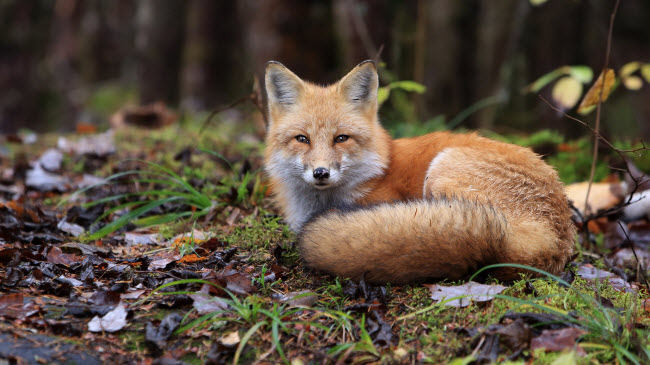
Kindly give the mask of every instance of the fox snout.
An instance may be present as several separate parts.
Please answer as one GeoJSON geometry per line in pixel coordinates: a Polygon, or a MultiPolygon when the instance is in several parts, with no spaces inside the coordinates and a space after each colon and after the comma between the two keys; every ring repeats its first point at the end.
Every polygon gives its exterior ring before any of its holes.
{"type": "Polygon", "coordinates": [[[321,190],[337,186],[340,181],[340,173],[335,166],[328,166],[324,164],[315,164],[316,168],[306,165],[302,176],[304,181],[319,190],[321,190]]]}
{"type": "Polygon", "coordinates": [[[330,173],[328,169],[323,167],[319,167],[313,170],[313,177],[318,180],[322,181],[327,179],[330,177],[330,173]]]}

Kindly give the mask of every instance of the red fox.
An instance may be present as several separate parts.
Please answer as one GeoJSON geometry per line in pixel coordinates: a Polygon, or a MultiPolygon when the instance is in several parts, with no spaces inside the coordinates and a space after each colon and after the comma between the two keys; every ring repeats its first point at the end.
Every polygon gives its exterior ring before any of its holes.
{"type": "MultiPolygon", "coordinates": [[[[358,279],[364,275],[367,281],[400,284],[431,279],[460,279],[488,264],[513,263],[528,265],[556,274],[561,272],[573,252],[574,229],[567,197],[555,171],[530,149],[491,140],[474,134],[431,133],[420,137],[393,140],[379,122],[377,101],[378,83],[377,69],[372,61],[363,62],[332,86],[321,87],[302,80],[280,63],[272,61],[267,64],[265,76],[269,122],[266,139],[265,167],[276,202],[291,229],[298,233],[298,247],[303,260],[308,267],[343,277],[358,279]]],[[[492,275],[502,280],[516,279],[521,270],[510,267],[491,271],[492,275]]]]}

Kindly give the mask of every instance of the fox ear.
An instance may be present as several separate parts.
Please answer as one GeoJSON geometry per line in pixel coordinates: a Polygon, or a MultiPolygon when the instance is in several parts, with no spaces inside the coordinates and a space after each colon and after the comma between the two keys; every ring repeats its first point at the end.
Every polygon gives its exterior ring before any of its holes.
{"type": "Polygon", "coordinates": [[[273,61],[269,61],[266,66],[265,77],[265,83],[268,99],[268,104],[270,108],[276,106],[282,107],[295,104],[303,87],[303,83],[301,79],[279,62],[273,61]]]}
{"type": "Polygon", "coordinates": [[[357,104],[360,106],[376,106],[377,102],[378,76],[374,62],[371,60],[366,60],[358,65],[344,77],[340,81],[337,88],[347,97],[350,102],[357,104]]]}

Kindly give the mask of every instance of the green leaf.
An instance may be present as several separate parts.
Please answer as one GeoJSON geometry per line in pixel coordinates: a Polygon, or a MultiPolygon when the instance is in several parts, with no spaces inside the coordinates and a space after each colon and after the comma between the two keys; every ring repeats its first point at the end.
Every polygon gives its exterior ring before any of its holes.
{"type": "Polygon", "coordinates": [[[378,88],[377,99],[378,105],[381,106],[388,98],[390,94],[390,88],[389,86],[386,86],[378,88]]]}
{"type": "Polygon", "coordinates": [[[569,74],[576,79],[585,84],[590,83],[593,79],[593,71],[590,67],[582,65],[577,65],[575,66],[571,66],[570,69],[569,74]]]}
{"type": "Polygon", "coordinates": [[[414,81],[406,80],[402,80],[404,81],[398,81],[394,82],[389,85],[392,88],[402,89],[402,90],[410,92],[414,92],[420,94],[424,93],[426,91],[426,87],[423,85],[414,81]]]}
{"type": "Polygon", "coordinates": [[[625,78],[629,76],[640,68],[641,64],[637,61],[633,61],[626,64],[621,67],[619,71],[619,74],[621,78],[625,78]]]}
{"type": "Polygon", "coordinates": [[[646,64],[644,64],[641,68],[641,74],[646,81],[646,82],[650,83],[650,63],[646,64]]]}
{"type": "Polygon", "coordinates": [[[557,78],[565,74],[570,72],[570,66],[563,66],[550,72],[542,76],[535,81],[524,89],[524,92],[531,92],[535,93],[542,89],[545,86],[557,78]]]}

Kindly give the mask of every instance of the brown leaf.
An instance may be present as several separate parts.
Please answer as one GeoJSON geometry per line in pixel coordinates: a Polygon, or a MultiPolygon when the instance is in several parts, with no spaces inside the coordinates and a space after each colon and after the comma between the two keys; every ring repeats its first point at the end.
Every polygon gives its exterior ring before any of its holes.
{"type": "Polygon", "coordinates": [[[545,349],[548,351],[558,351],[575,349],[578,354],[585,355],[585,351],[580,346],[576,344],[576,340],[581,336],[587,333],[586,331],[573,327],[568,327],[557,330],[544,330],[541,335],[536,337],[531,340],[531,350],[541,349],[545,349]]]}
{"type": "Polygon", "coordinates": [[[602,102],[606,101],[616,80],[614,70],[610,68],[607,68],[601,73],[596,81],[585,95],[577,111],[581,113],[587,109],[597,104],[601,97],[601,91],[602,93],[602,102]]]}
{"type": "Polygon", "coordinates": [[[24,304],[24,297],[22,293],[12,293],[0,296],[0,317],[23,318],[27,317],[37,312],[38,308],[31,302],[24,304]]]}
{"type": "Polygon", "coordinates": [[[226,288],[227,289],[234,293],[241,294],[248,294],[256,292],[258,290],[252,284],[250,278],[238,272],[233,274],[229,275],[223,277],[227,283],[226,288]]]}
{"type": "Polygon", "coordinates": [[[68,266],[74,263],[82,262],[83,258],[82,257],[74,254],[64,254],[60,248],[56,247],[52,247],[49,251],[47,255],[47,261],[51,263],[58,264],[62,264],[68,266]]]}

